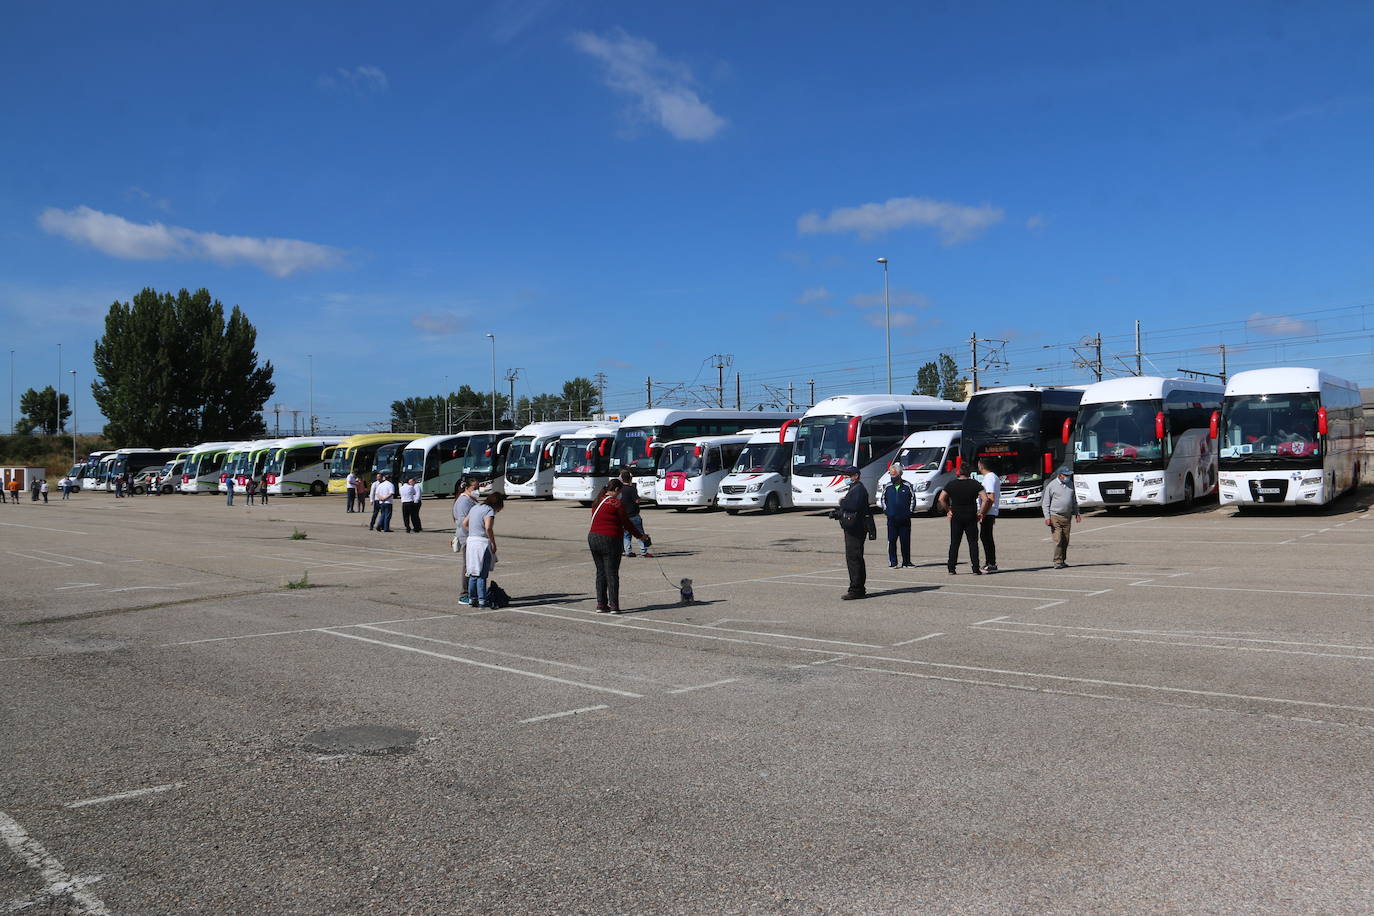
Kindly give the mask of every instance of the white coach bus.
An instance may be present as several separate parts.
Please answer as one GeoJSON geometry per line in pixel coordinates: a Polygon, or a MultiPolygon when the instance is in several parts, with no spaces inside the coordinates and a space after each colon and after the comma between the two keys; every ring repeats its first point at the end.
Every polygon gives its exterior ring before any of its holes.
{"type": "Polygon", "coordinates": [[[978,462],[985,462],[1003,480],[1000,506],[1003,511],[1040,507],[1044,482],[1053,477],[1056,468],[1067,463],[1069,434],[1086,386],[1043,387],[1035,386],[1008,386],[979,391],[970,398],[962,429],[959,464],[968,465],[971,473],[976,471],[978,462]]]}
{"type": "MultiPolygon", "coordinates": [[[[694,507],[711,507],[715,505],[721,481],[730,473],[738,457],[758,430],[748,430],[739,434],[720,436],[701,436],[681,439],[666,443],[661,450],[658,460],[655,500],[658,504],[682,512],[694,507]]],[[[779,430],[772,430],[774,436],[779,430]]]]}
{"type": "Polygon", "coordinates": [[[909,434],[939,427],[958,427],[964,416],[965,404],[920,395],[902,396],[874,394],[833,396],[818,402],[798,422],[793,458],[792,485],[793,503],[799,507],[835,507],[848,486],[844,473],[849,467],[857,467],[872,500],[876,498],[876,486],[909,434]]]}
{"type": "Polygon", "coordinates": [[[465,432],[456,434],[429,436],[398,444],[402,451],[402,460],[399,478],[402,482],[412,477],[420,482],[422,496],[447,497],[455,494],[462,475],[468,444],[473,434],[465,432]]]}
{"type": "Polygon", "coordinates": [[[796,422],[790,421],[778,429],[762,430],[751,436],[730,473],[720,483],[717,504],[732,516],[742,509],[758,509],[767,514],[792,507],[791,474],[793,447],[796,436],[796,422]]]}
{"type": "Polygon", "coordinates": [[[1228,381],[1218,425],[1212,431],[1219,439],[1220,502],[1245,508],[1257,505],[1324,505],[1357,485],[1360,477],[1360,455],[1364,445],[1365,421],[1358,385],[1317,369],[1286,367],[1239,372],[1228,381]]]}
{"type": "Polygon", "coordinates": [[[505,467],[505,495],[548,499],[552,498],[557,444],[561,436],[578,431],[585,426],[585,422],[561,422],[535,422],[524,427],[516,434],[507,451],[505,467]]]}
{"type": "Polygon", "coordinates": [[[183,493],[216,492],[228,454],[240,446],[241,442],[208,442],[195,446],[186,452],[179,489],[183,493]]]}
{"type": "Polygon", "coordinates": [[[269,495],[301,495],[322,496],[328,491],[329,467],[324,455],[326,449],[341,443],[344,437],[330,437],[291,437],[278,440],[275,448],[269,449],[262,470],[264,484],[269,495]]]}
{"type": "Polygon", "coordinates": [[[1079,506],[1113,508],[1125,505],[1191,505],[1195,497],[1212,495],[1216,489],[1218,468],[1215,444],[1209,435],[1211,417],[1221,406],[1224,389],[1221,385],[1187,379],[1143,376],[1103,380],[1085,388],[1072,433],[1074,483],[1079,506]]]}
{"type": "Polygon", "coordinates": [[[778,426],[795,416],[791,413],[775,411],[744,411],[718,408],[690,409],[651,408],[634,412],[625,418],[617,430],[610,458],[610,472],[615,475],[628,468],[634,477],[640,500],[654,502],[656,485],[657,453],[664,443],[688,437],[726,435],[749,429],[778,426]]]}
{"type": "Polygon", "coordinates": [[[552,495],[555,500],[573,500],[590,507],[597,495],[610,479],[610,454],[617,430],[609,426],[587,426],[559,438],[554,453],[554,472],[552,495]]]}

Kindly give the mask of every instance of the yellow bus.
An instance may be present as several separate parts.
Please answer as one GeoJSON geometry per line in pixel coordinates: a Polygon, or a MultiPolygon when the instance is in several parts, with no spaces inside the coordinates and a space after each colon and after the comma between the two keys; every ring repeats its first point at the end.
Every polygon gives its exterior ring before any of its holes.
{"type": "Polygon", "coordinates": [[[329,464],[329,475],[328,492],[332,494],[344,494],[346,487],[346,481],[350,472],[370,476],[377,450],[382,446],[395,443],[408,443],[427,434],[421,433],[378,433],[354,435],[326,450],[323,457],[329,464]]]}

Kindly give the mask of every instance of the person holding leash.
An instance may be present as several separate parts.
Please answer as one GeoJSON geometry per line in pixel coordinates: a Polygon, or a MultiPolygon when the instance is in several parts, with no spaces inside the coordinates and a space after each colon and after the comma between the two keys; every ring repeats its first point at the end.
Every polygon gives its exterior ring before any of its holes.
{"type": "Polygon", "coordinates": [[[622,614],[619,604],[619,571],[624,540],[632,534],[639,539],[646,550],[652,545],[652,541],[628,513],[620,498],[624,485],[620,479],[612,478],[600,494],[593,510],[588,539],[588,544],[596,570],[596,612],[601,613],[622,614]]]}

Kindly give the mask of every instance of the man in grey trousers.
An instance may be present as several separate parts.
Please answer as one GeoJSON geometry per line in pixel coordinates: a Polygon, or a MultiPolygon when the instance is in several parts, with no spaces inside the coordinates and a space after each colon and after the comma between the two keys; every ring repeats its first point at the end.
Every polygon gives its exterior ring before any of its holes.
{"type": "Polygon", "coordinates": [[[1042,495],[1042,510],[1046,524],[1051,530],[1054,547],[1053,564],[1055,569],[1065,569],[1072,521],[1083,521],[1078,509],[1075,492],[1072,482],[1072,470],[1067,466],[1061,466],[1056,473],[1056,478],[1046,483],[1042,495]]]}

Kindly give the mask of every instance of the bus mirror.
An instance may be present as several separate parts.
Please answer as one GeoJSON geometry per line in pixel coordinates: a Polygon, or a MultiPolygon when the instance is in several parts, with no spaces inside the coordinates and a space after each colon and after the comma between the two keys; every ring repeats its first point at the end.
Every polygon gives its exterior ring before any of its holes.
{"type": "Polygon", "coordinates": [[[610,440],[602,438],[600,441],[598,454],[603,457],[605,457],[610,440]]]}
{"type": "Polygon", "coordinates": [[[955,471],[955,461],[946,461],[944,465],[944,470],[947,472],[951,472],[955,471]]]}
{"type": "Polygon", "coordinates": [[[957,474],[962,468],[962,455],[958,455],[953,464],[953,469],[957,474]]]}
{"type": "Polygon", "coordinates": [[[652,457],[654,445],[654,438],[651,436],[646,438],[645,442],[644,453],[646,457],[652,457]]]}
{"type": "Polygon", "coordinates": [[[1054,462],[1053,455],[1050,451],[1043,454],[1043,462],[1044,472],[1047,476],[1052,474],[1054,470],[1054,462]]]}
{"type": "Polygon", "coordinates": [[[1072,418],[1067,418],[1063,421],[1061,436],[1063,444],[1068,444],[1070,441],[1073,422],[1072,418]]]}
{"type": "Polygon", "coordinates": [[[857,440],[860,421],[860,417],[852,417],[849,421],[847,431],[847,442],[852,444],[857,440]]]}
{"type": "Polygon", "coordinates": [[[798,421],[793,419],[784,422],[780,428],[779,443],[785,443],[787,434],[790,428],[796,425],[798,421]]]}
{"type": "Polygon", "coordinates": [[[697,444],[694,449],[694,457],[700,458],[702,454],[703,448],[701,444],[697,444]]]}
{"type": "Polygon", "coordinates": [[[1327,410],[1324,406],[1319,408],[1317,415],[1317,428],[1318,434],[1324,436],[1328,435],[1328,417],[1327,410]]]}
{"type": "Polygon", "coordinates": [[[1155,420],[1155,435],[1157,439],[1162,440],[1165,438],[1165,416],[1162,411],[1156,413],[1155,420]]]}
{"type": "Polygon", "coordinates": [[[1219,438],[1219,412],[1214,410],[1211,414],[1209,425],[1209,438],[1215,440],[1219,438]]]}

